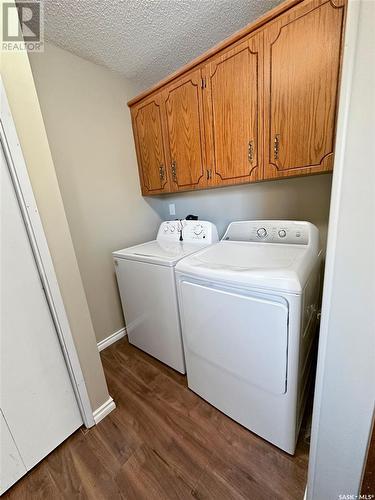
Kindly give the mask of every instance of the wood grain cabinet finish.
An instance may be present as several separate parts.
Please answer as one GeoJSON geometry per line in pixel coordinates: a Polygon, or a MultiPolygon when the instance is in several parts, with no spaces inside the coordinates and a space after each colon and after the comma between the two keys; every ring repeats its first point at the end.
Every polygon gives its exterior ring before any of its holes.
{"type": "Polygon", "coordinates": [[[261,62],[262,54],[262,34],[259,34],[214,58],[205,66],[203,72],[207,162],[211,184],[220,185],[241,183],[255,181],[261,178],[261,162],[262,156],[258,149],[262,147],[260,113],[262,82],[261,62]]]}
{"type": "Polygon", "coordinates": [[[167,154],[171,184],[171,190],[175,191],[205,187],[206,183],[204,136],[204,131],[202,104],[201,71],[197,70],[167,87],[164,92],[167,154]]]}
{"type": "Polygon", "coordinates": [[[136,147],[142,193],[143,195],[157,194],[169,191],[169,180],[167,168],[164,140],[163,123],[163,105],[162,94],[160,93],[134,107],[131,111],[132,115],[133,130],[136,147]]]}
{"type": "Polygon", "coordinates": [[[297,7],[290,13],[282,16],[264,30],[265,43],[264,58],[265,91],[264,108],[265,146],[264,156],[265,160],[264,179],[289,176],[302,175],[331,170],[333,165],[335,127],[344,8],[327,1],[324,3],[315,1],[306,4],[297,7]]]}
{"type": "Polygon", "coordinates": [[[142,190],[146,195],[222,186],[332,171],[333,165],[335,131],[346,3],[342,0],[288,0],[245,29],[145,93],[130,101],[142,190]]]}

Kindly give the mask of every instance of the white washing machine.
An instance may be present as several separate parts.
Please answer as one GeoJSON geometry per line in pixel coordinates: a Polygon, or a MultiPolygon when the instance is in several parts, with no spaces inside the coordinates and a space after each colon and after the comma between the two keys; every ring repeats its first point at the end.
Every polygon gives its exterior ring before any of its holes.
{"type": "Polygon", "coordinates": [[[216,226],[206,221],[184,221],[165,221],[160,226],[156,240],[114,252],[113,256],[122,305],[127,327],[127,331],[129,342],[180,372],[185,374],[185,364],[182,344],[175,279],[175,265],[182,258],[218,241],[216,226]],[[181,230],[183,241],[180,242],[181,230]]]}
{"type": "Polygon", "coordinates": [[[221,242],[181,260],[176,267],[176,274],[184,348],[189,388],[226,414],[247,428],[289,453],[294,453],[306,401],[319,298],[320,259],[318,228],[308,222],[265,220],[234,222],[229,225],[221,242]]]}

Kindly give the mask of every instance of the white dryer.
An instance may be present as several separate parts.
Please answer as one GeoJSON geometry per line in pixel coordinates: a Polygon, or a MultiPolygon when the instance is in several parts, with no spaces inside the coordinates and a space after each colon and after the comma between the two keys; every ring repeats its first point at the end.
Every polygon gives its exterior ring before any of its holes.
{"type": "Polygon", "coordinates": [[[176,272],[183,339],[189,388],[236,421],[287,452],[293,455],[306,401],[319,297],[320,256],[318,229],[308,222],[268,220],[232,222],[229,226],[221,242],[181,260],[176,267],[176,272]]]}
{"type": "Polygon", "coordinates": [[[129,342],[180,372],[185,374],[185,366],[178,309],[174,269],[177,262],[182,258],[218,241],[216,226],[206,221],[165,221],[160,226],[156,240],[117,251],[113,253],[115,268],[126,325],[129,342]]]}

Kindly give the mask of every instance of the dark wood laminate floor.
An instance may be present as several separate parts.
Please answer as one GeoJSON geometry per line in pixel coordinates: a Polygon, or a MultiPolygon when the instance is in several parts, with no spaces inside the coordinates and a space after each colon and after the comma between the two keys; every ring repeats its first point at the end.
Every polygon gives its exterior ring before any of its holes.
{"type": "Polygon", "coordinates": [[[269,500],[274,499],[301,500],[304,494],[307,472],[308,448],[301,435],[295,457],[291,457],[245,429],[215,409],[188,389],[185,378],[132,346],[124,339],[102,352],[102,359],[110,391],[118,408],[93,429],[77,431],[1,498],[8,499],[79,499],[212,499],[219,500],[234,499],[269,500]]]}

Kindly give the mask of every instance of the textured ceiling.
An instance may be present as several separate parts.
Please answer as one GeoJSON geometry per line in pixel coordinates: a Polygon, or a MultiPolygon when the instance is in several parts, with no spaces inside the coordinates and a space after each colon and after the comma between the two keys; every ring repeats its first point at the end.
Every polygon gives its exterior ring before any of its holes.
{"type": "Polygon", "coordinates": [[[44,0],[45,14],[45,39],[80,56],[119,72],[136,83],[140,89],[148,87],[255,19],[282,1],[280,0],[44,0]]]}

